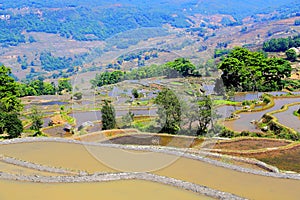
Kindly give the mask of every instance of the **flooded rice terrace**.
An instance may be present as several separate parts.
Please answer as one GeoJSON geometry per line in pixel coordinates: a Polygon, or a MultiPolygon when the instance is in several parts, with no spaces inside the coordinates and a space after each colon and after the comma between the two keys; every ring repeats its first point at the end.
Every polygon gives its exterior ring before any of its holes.
{"type": "Polygon", "coordinates": [[[38,199],[49,200],[60,199],[71,200],[80,200],[84,199],[93,200],[100,199],[119,200],[146,199],[144,200],[164,199],[205,200],[210,200],[211,198],[176,188],[166,185],[150,182],[136,180],[107,182],[103,183],[86,183],[50,184],[28,183],[12,181],[5,181],[1,180],[0,185],[1,188],[0,199],[5,200],[19,199],[26,200],[38,199]]]}
{"type": "MultiPolygon", "coordinates": [[[[53,110],[59,111],[61,105],[70,110],[68,115],[76,120],[76,128],[88,122],[92,125],[86,130],[89,133],[101,130],[101,125],[99,122],[101,119],[101,114],[99,106],[102,98],[96,95],[91,97],[91,99],[84,99],[80,101],[70,100],[66,100],[67,97],[55,96],[45,96],[23,99],[26,101],[31,103],[25,106],[28,111],[32,103],[40,107],[47,113],[51,113],[47,110],[55,111],[53,110]]],[[[131,87],[144,86],[147,82],[148,86],[150,83],[161,84],[167,84],[172,85],[173,82],[164,82],[164,80],[154,80],[149,82],[140,80],[141,81],[127,81],[128,88],[121,84],[111,87],[105,88],[99,91],[100,94],[113,99],[113,103],[116,111],[116,116],[120,118],[125,115],[130,111],[136,116],[153,116],[157,115],[157,107],[154,105],[137,105],[133,106],[130,102],[135,101],[131,93],[131,87]]],[[[300,102],[300,97],[292,98],[282,97],[280,98],[275,98],[275,105],[271,108],[257,112],[244,112],[239,114],[240,118],[232,121],[225,121],[223,124],[227,127],[235,131],[239,131],[261,132],[251,121],[259,121],[266,112],[274,111],[280,109],[283,105],[296,102],[300,102]]],[[[300,131],[299,123],[294,123],[298,119],[292,115],[297,106],[293,106],[287,111],[275,114],[279,122],[286,126],[293,128],[297,131],[300,131]]],[[[248,92],[246,93],[238,93],[231,97],[231,100],[239,102],[245,101],[258,100],[263,93],[261,92],[248,92]]],[[[217,108],[217,112],[221,118],[226,118],[230,117],[231,113],[242,108],[237,106],[222,106],[217,108]]],[[[154,98],[159,90],[149,87],[151,88],[139,90],[143,95],[142,99],[146,102],[154,98]]],[[[43,131],[50,136],[60,137],[63,132],[62,127],[54,127],[43,131]]],[[[205,85],[201,85],[206,91],[208,93],[213,93],[213,85],[205,85]]],[[[275,96],[280,96],[288,94],[282,91],[278,91],[276,92],[268,92],[268,94],[275,96]]],[[[51,116],[44,117],[43,127],[48,127],[51,116]]],[[[300,92],[293,92],[292,94],[298,95],[300,92]]],[[[258,106],[255,108],[262,108],[258,106]]]]}
{"type": "MultiPolygon", "coordinates": [[[[240,118],[230,121],[226,121],[225,120],[224,125],[230,128],[235,131],[241,131],[260,132],[260,130],[256,128],[256,126],[250,122],[254,120],[259,121],[264,114],[273,111],[280,110],[283,106],[287,104],[300,102],[300,97],[291,98],[287,97],[281,97],[279,98],[275,98],[274,101],[275,105],[272,107],[268,109],[256,112],[247,112],[239,113],[240,118]]],[[[299,108],[299,105],[295,106],[292,106],[286,111],[281,112],[274,114],[278,119],[279,122],[284,125],[293,128],[297,131],[299,131],[300,129],[299,124],[297,117],[293,116],[293,112],[299,108]]],[[[230,111],[226,113],[230,113],[231,111],[236,109],[231,106],[225,106],[221,109],[228,111],[230,111]]],[[[237,109],[241,109],[242,108],[237,108],[237,109]]]]}
{"type": "MultiPolygon", "coordinates": [[[[69,170],[71,172],[85,172],[89,174],[100,173],[139,172],[147,172],[157,175],[204,186],[215,190],[233,194],[250,199],[297,199],[300,195],[300,180],[271,177],[239,171],[183,156],[174,155],[163,152],[155,152],[119,149],[110,147],[104,144],[92,145],[86,145],[62,142],[44,142],[21,143],[0,145],[0,155],[11,157],[19,160],[50,167],[69,170]]],[[[210,199],[210,197],[162,183],[142,180],[118,180],[107,182],[50,183],[39,183],[11,180],[0,180],[1,192],[0,199],[52,199],[97,199],[101,198],[112,199],[210,199]]],[[[88,121],[95,125],[88,132],[101,131],[101,112],[97,106],[102,99],[84,100],[80,103],[59,98],[47,99],[43,101],[43,97],[40,99],[28,99],[45,111],[44,128],[49,124],[51,116],[62,106],[66,109],[70,109],[69,116],[76,119],[76,128],[88,121]]],[[[128,100],[133,100],[130,92],[114,86],[110,91],[100,93],[114,99],[117,117],[125,116],[130,110],[137,116],[155,116],[158,109],[150,105],[141,105],[129,106],[128,100]]],[[[258,112],[248,112],[240,113],[240,119],[224,122],[224,125],[236,131],[259,131],[250,121],[258,120],[267,112],[279,110],[283,105],[300,101],[299,97],[293,98],[282,97],[275,99],[275,105],[271,108],[258,112]]],[[[0,159],[0,171],[8,174],[41,177],[58,177],[67,175],[33,169],[26,167],[3,162],[0,159]]],[[[286,111],[274,114],[279,122],[296,130],[300,130],[299,123],[294,122],[298,119],[292,114],[299,106],[292,106],[286,111]]],[[[235,111],[242,108],[237,106],[223,106],[216,108],[221,118],[227,118],[235,111]]],[[[235,95],[232,100],[241,102],[245,100],[254,100],[259,98],[263,93],[246,93],[235,95]]],[[[43,131],[50,136],[63,137],[62,125],[43,131]]],[[[146,102],[157,95],[157,91],[145,91],[145,96],[141,99],[146,102]]],[[[287,94],[284,92],[273,92],[272,95],[277,96],[287,94]]],[[[212,93],[212,88],[207,84],[204,88],[212,93]]],[[[30,110],[30,105],[26,105],[26,109],[30,110]]]]}
{"type": "MultiPolygon", "coordinates": [[[[3,155],[44,165],[49,166],[65,168],[73,170],[82,170],[90,173],[99,172],[134,171],[148,171],[158,175],[165,176],[206,186],[213,189],[235,194],[239,196],[251,199],[297,199],[300,194],[300,181],[298,180],[275,178],[245,173],[222,167],[219,167],[205,162],[163,153],[143,152],[132,150],[122,150],[109,147],[95,146],[58,142],[33,142],[4,145],[0,145],[0,151],[3,155]]],[[[145,199],[206,199],[206,197],[199,196],[194,193],[155,183],[134,180],[136,181],[117,181],[105,183],[56,183],[50,184],[18,182],[14,181],[1,181],[0,186],[3,189],[1,193],[1,199],[17,199],[21,197],[24,199],[34,198],[53,199],[59,198],[76,199],[82,198],[93,199],[100,196],[110,199],[126,199],[139,197],[145,199]]]]}

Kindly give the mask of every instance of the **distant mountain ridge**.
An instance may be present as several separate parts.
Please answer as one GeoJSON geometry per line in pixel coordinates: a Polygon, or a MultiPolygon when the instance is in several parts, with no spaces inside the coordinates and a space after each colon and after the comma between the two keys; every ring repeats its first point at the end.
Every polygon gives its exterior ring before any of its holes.
{"type": "MultiPolygon", "coordinates": [[[[268,38],[282,36],[292,36],[300,32],[297,27],[293,27],[294,23],[300,17],[300,2],[296,0],[179,0],[113,0],[109,1],[101,0],[20,0],[16,1],[0,0],[0,62],[12,67],[18,75],[26,72],[28,79],[43,75],[45,68],[54,73],[46,76],[59,77],[71,76],[75,72],[72,66],[81,66],[99,68],[121,68],[128,65],[121,66],[116,62],[110,63],[112,51],[116,53],[115,57],[121,56],[117,52],[126,52],[133,48],[155,48],[158,54],[164,57],[167,51],[175,51],[188,57],[197,58],[204,56],[207,60],[209,55],[214,55],[215,47],[220,52],[226,51],[236,45],[251,47],[260,45],[268,38]],[[56,61],[59,66],[55,72],[45,64],[44,60],[56,61]],[[281,21],[279,25],[275,23],[281,21]]],[[[139,59],[135,61],[138,67],[150,64],[148,60],[139,59]]],[[[161,63],[161,59],[155,57],[153,62],[161,63]]],[[[148,55],[139,56],[148,59],[148,55]]]]}
{"type": "Polygon", "coordinates": [[[165,0],[147,0],[143,1],[137,0],[114,0],[110,1],[98,0],[80,0],[76,1],[68,0],[64,1],[56,0],[20,0],[16,1],[0,2],[1,7],[0,15],[4,17],[0,21],[0,43],[5,46],[15,45],[27,42],[22,33],[23,31],[32,32],[36,32],[57,33],[64,37],[71,37],[76,40],[82,41],[91,40],[104,40],[116,34],[133,29],[145,27],[162,27],[165,23],[178,28],[188,28],[192,26],[193,22],[189,17],[195,14],[203,14],[207,15],[218,14],[225,14],[233,16],[235,22],[225,19],[224,25],[242,25],[242,19],[248,16],[255,16],[257,14],[268,14],[277,11],[277,14],[268,18],[282,18],[297,14],[296,12],[300,10],[300,2],[293,0],[251,0],[242,1],[238,0],[181,0],[177,1],[165,0]]]}
{"type": "Polygon", "coordinates": [[[160,9],[164,10],[175,11],[175,12],[184,10],[188,13],[215,14],[245,15],[246,16],[261,13],[265,13],[276,10],[280,10],[281,8],[288,7],[300,10],[299,9],[300,2],[296,0],[175,0],[177,1],[169,0],[113,0],[109,1],[103,0],[66,0],[62,1],[58,0],[19,0],[17,1],[0,1],[1,7],[2,9],[27,7],[42,8],[46,7],[51,8],[74,7],[108,7],[114,5],[126,6],[133,7],[142,8],[146,8],[150,10],[155,10],[160,9]]]}

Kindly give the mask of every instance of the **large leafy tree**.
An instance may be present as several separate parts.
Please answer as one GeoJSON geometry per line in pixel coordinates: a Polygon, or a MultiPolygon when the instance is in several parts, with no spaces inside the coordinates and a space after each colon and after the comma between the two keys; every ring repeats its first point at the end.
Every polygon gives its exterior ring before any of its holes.
{"type": "Polygon", "coordinates": [[[21,133],[23,130],[23,126],[21,121],[18,117],[18,114],[16,113],[10,113],[0,112],[0,135],[4,134],[5,132],[8,136],[8,138],[12,138],[19,137],[21,133]]]}
{"type": "Polygon", "coordinates": [[[116,118],[115,109],[114,109],[113,105],[106,100],[105,99],[104,104],[101,110],[102,118],[102,130],[107,130],[116,128],[116,118]]]}
{"type": "Polygon", "coordinates": [[[183,76],[185,77],[186,76],[193,74],[196,68],[190,61],[184,58],[178,58],[174,60],[174,61],[166,63],[166,66],[174,70],[175,70],[183,76]]]}
{"type": "Polygon", "coordinates": [[[183,111],[185,123],[187,125],[189,133],[193,135],[203,135],[209,132],[209,125],[213,126],[213,120],[215,116],[216,118],[216,114],[214,111],[212,101],[210,97],[205,95],[202,95],[191,101],[187,101],[183,103],[184,107],[183,111]]]}
{"type": "Polygon", "coordinates": [[[23,130],[22,122],[20,121],[18,117],[18,113],[22,110],[22,107],[20,99],[18,98],[20,94],[19,93],[19,85],[11,76],[11,69],[6,67],[2,65],[3,66],[0,66],[0,98],[0,134],[4,134],[4,133],[8,134],[8,137],[12,138],[17,137],[20,135],[23,130]]]}
{"type": "Polygon", "coordinates": [[[69,92],[72,91],[72,86],[70,82],[70,79],[68,78],[62,78],[58,80],[58,91],[60,92],[65,91],[69,92]]]}
{"type": "Polygon", "coordinates": [[[19,85],[11,76],[11,69],[6,67],[2,65],[0,68],[0,111],[9,113],[12,112],[18,112],[22,110],[21,100],[18,98],[20,94],[19,93],[19,85]]]}
{"type": "Polygon", "coordinates": [[[294,49],[290,49],[285,52],[288,60],[293,61],[291,62],[296,61],[297,57],[297,54],[295,50],[294,49]]]}
{"type": "Polygon", "coordinates": [[[159,105],[158,112],[159,119],[158,120],[159,123],[162,127],[160,132],[175,134],[180,130],[181,116],[181,106],[179,100],[175,94],[170,89],[164,88],[158,95],[155,100],[155,104],[159,105]]]}
{"type": "Polygon", "coordinates": [[[44,89],[43,94],[46,95],[55,95],[56,91],[56,88],[54,82],[48,83],[50,82],[44,82],[43,85],[44,89]]]}
{"type": "Polygon", "coordinates": [[[219,65],[219,69],[223,71],[222,77],[224,84],[226,88],[232,88],[236,91],[251,91],[255,90],[262,91],[272,91],[281,89],[284,85],[282,80],[287,77],[291,76],[291,67],[288,61],[280,58],[266,58],[262,52],[252,52],[244,48],[238,47],[233,50],[229,54],[219,65]]]}
{"type": "Polygon", "coordinates": [[[212,105],[212,101],[210,97],[208,96],[203,96],[199,98],[198,105],[197,114],[198,112],[197,119],[197,130],[196,134],[198,135],[202,135],[208,132],[208,129],[209,125],[213,125],[212,122],[214,114],[212,105]]]}

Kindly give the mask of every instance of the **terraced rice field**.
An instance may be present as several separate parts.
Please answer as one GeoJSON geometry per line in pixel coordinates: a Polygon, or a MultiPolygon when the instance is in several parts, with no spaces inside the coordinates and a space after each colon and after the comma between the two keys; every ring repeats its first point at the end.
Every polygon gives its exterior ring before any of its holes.
{"type": "Polygon", "coordinates": [[[276,147],[285,146],[291,143],[290,141],[280,140],[270,139],[250,138],[239,138],[241,139],[236,139],[228,141],[221,141],[214,144],[213,148],[217,149],[232,150],[254,150],[266,148],[272,148],[276,147]]]}
{"type": "Polygon", "coordinates": [[[51,184],[29,183],[10,181],[5,181],[1,180],[0,184],[1,190],[0,199],[6,200],[13,199],[21,199],[25,200],[34,199],[42,199],[46,200],[61,199],[80,200],[84,199],[95,200],[100,198],[103,199],[111,199],[113,200],[122,199],[126,200],[137,199],[153,200],[154,199],[172,199],[201,200],[206,200],[213,199],[203,195],[199,195],[194,193],[161,184],[137,180],[123,181],[118,181],[103,183],[85,183],[51,184]]]}
{"type": "MultiPolygon", "coordinates": [[[[259,128],[258,130],[255,125],[250,122],[253,120],[257,120],[258,122],[265,113],[281,109],[281,107],[287,104],[298,102],[300,102],[299,97],[295,98],[274,98],[275,104],[272,108],[265,110],[257,112],[247,112],[239,113],[240,118],[232,121],[225,121],[224,124],[227,127],[235,131],[242,132],[240,131],[260,132],[261,132],[259,128]]],[[[293,117],[288,112],[284,112],[278,115],[281,115],[281,119],[285,117],[289,117],[289,118],[293,117]]],[[[293,120],[289,123],[294,123],[292,122],[298,123],[293,120]]],[[[285,120],[282,120],[284,125],[285,120]]]]}
{"type": "MultiPolygon", "coordinates": [[[[235,194],[242,197],[253,199],[297,199],[300,194],[300,181],[295,179],[269,177],[257,174],[242,172],[242,169],[237,171],[226,167],[221,167],[204,161],[162,152],[152,152],[144,150],[131,149],[120,149],[113,147],[100,145],[85,145],[72,143],[48,141],[38,142],[23,143],[0,145],[0,152],[4,155],[44,165],[69,169],[74,171],[79,170],[86,171],[90,173],[99,172],[133,171],[150,172],[156,175],[169,177],[205,186],[217,190],[235,194]]],[[[175,188],[169,186],[163,187],[159,184],[141,181],[120,181],[105,183],[56,183],[50,184],[32,183],[28,183],[12,181],[1,181],[0,188],[6,188],[1,196],[6,199],[18,198],[18,195],[24,192],[23,199],[39,197],[46,195],[50,199],[56,198],[61,191],[65,191],[61,197],[78,199],[79,197],[93,199],[102,195],[111,199],[118,199],[122,196],[125,198],[136,198],[135,193],[137,196],[144,195],[148,199],[156,197],[179,199],[188,199],[203,198],[194,193],[175,188]],[[19,192],[8,192],[13,190],[19,192]]]]}

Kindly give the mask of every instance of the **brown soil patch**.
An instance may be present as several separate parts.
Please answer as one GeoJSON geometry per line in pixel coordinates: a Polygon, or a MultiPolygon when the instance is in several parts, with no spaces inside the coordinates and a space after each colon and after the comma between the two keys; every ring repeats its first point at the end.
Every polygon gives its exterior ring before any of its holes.
{"type": "Polygon", "coordinates": [[[205,140],[194,137],[190,137],[178,136],[159,134],[147,134],[143,133],[145,134],[135,134],[125,135],[109,139],[109,140],[105,141],[108,142],[116,144],[123,144],[144,145],[153,145],[166,146],[182,148],[189,148],[197,146],[203,143],[203,141],[205,140]]]}
{"type": "Polygon", "coordinates": [[[274,151],[256,154],[252,156],[251,157],[255,158],[264,162],[268,164],[273,165],[277,167],[282,170],[290,171],[294,171],[295,172],[300,173],[300,145],[298,145],[291,148],[278,151],[274,151]]]}
{"type": "Polygon", "coordinates": [[[271,148],[276,147],[285,146],[291,143],[291,142],[283,140],[279,140],[261,139],[252,139],[248,138],[246,139],[242,139],[230,141],[219,141],[215,144],[214,149],[218,149],[235,150],[254,150],[267,148],[271,148]]]}
{"type": "Polygon", "coordinates": [[[139,132],[135,129],[115,129],[113,130],[108,130],[97,132],[96,132],[89,134],[76,137],[74,139],[87,142],[94,142],[106,140],[109,138],[114,137],[118,137],[116,136],[121,135],[133,133],[137,133],[139,132]]]}
{"type": "Polygon", "coordinates": [[[52,122],[54,125],[65,124],[66,122],[67,121],[63,120],[61,115],[56,115],[50,118],[52,122]]]}
{"type": "Polygon", "coordinates": [[[261,161],[279,168],[281,170],[288,171],[292,171],[300,173],[300,143],[289,147],[284,147],[284,145],[288,145],[288,141],[283,141],[277,140],[279,141],[272,143],[270,139],[270,142],[261,141],[267,149],[257,148],[255,147],[261,147],[261,145],[257,140],[254,143],[250,140],[246,140],[242,142],[237,141],[232,143],[228,142],[223,144],[216,144],[215,148],[222,149],[218,153],[236,156],[246,157],[250,158],[254,158],[261,161]],[[246,151],[251,150],[253,151],[246,151]]]}
{"type": "Polygon", "coordinates": [[[64,131],[64,126],[62,125],[63,126],[58,126],[48,127],[42,130],[42,132],[51,137],[70,137],[73,135],[69,132],[64,131]]]}

